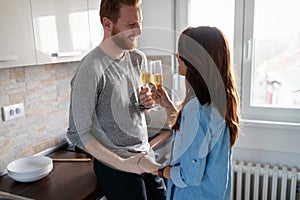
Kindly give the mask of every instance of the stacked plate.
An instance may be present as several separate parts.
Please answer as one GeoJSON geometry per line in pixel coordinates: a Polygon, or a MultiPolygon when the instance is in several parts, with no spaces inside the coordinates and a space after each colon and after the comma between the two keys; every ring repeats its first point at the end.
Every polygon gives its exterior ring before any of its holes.
{"type": "Polygon", "coordinates": [[[36,181],[43,178],[49,174],[52,171],[53,167],[53,163],[51,158],[44,156],[31,156],[29,157],[21,158],[14,161],[8,164],[7,169],[7,174],[13,179],[20,182],[29,182],[36,181]]]}

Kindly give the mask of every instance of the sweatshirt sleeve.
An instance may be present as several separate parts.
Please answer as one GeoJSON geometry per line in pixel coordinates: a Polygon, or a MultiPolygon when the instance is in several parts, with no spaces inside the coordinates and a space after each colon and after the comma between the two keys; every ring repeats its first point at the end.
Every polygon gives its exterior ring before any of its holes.
{"type": "Polygon", "coordinates": [[[100,73],[86,63],[82,63],[79,67],[71,83],[71,93],[70,112],[69,127],[67,135],[71,142],[83,149],[90,139],[93,138],[92,131],[92,121],[96,119],[95,109],[97,100],[97,96],[99,88],[101,88],[100,73]]]}

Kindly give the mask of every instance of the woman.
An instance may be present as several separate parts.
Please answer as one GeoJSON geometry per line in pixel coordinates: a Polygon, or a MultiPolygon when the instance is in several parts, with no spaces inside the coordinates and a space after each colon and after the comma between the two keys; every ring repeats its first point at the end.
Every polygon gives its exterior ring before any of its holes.
{"type": "Polygon", "coordinates": [[[161,86],[152,89],[152,94],[155,101],[165,108],[168,117],[172,123],[174,141],[172,151],[170,165],[158,169],[155,165],[151,167],[150,159],[141,159],[139,165],[143,168],[168,180],[168,194],[167,199],[171,199],[175,200],[180,199],[229,199],[231,190],[231,149],[235,142],[238,136],[239,123],[238,108],[238,95],[233,75],[229,48],[227,40],[222,32],[218,29],[214,27],[200,26],[202,27],[188,28],[181,33],[178,43],[178,54],[176,55],[179,65],[178,72],[186,78],[186,97],[178,111],[169,98],[163,87],[161,86]]]}

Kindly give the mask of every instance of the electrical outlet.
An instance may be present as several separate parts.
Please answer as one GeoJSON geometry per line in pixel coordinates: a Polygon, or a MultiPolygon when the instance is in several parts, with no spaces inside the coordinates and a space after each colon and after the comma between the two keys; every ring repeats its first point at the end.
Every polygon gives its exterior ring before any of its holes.
{"type": "Polygon", "coordinates": [[[2,111],[2,117],[3,121],[11,120],[16,118],[23,117],[25,116],[24,105],[23,103],[19,103],[21,104],[16,104],[2,107],[1,109],[2,111]]]}

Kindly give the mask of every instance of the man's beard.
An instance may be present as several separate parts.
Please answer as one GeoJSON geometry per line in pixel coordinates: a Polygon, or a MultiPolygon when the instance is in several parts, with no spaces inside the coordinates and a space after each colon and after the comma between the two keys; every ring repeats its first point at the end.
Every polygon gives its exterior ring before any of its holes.
{"type": "Polygon", "coordinates": [[[125,34],[120,32],[119,28],[113,27],[112,32],[112,39],[119,48],[126,50],[130,50],[135,48],[136,47],[136,43],[135,42],[131,42],[131,40],[127,40],[127,38],[125,38],[130,36],[125,36],[125,34]]]}

